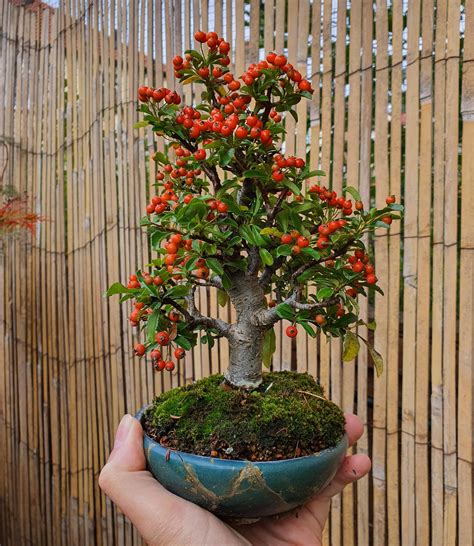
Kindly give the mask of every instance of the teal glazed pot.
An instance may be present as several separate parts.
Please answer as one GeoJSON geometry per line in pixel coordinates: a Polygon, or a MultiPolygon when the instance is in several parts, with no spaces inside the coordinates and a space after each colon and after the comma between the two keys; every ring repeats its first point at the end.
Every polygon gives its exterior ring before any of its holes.
{"type": "MultiPolygon", "coordinates": [[[[304,504],[324,488],[333,478],[344,457],[348,447],[348,440],[346,434],[334,448],[326,449],[313,455],[284,460],[264,462],[253,462],[245,460],[231,460],[208,457],[172,450],[163,447],[145,434],[144,439],[144,449],[148,467],[156,479],[169,491],[206,509],[222,517],[255,520],[263,517],[281,514],[304,504]]],[[[135,415],[141,422],[146,406],[135,415]]]]}

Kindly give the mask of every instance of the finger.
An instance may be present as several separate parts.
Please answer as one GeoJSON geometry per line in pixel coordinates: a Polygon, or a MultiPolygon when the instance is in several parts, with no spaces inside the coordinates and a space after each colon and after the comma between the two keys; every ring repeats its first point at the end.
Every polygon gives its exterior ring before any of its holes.
{"type": "Polygon", "coordinates": [[[338,470],[334,478],[326,488],[318,495],[317,500],[329,499],[342,491],[347,485],[356,481],[366,475],[370,471],[371,463],[369,457],[363,454],[357,454],[355,455],[347,456],[338,470]]]}
{"type": "Polygon", "coordinates": [[[353,446],[362,435],[364,430],[364,426],[362,421],[359,417],[355,415],[350,413],[345,413],[345,429],[348,436],[349,442],[349,446],[353,446]]]}

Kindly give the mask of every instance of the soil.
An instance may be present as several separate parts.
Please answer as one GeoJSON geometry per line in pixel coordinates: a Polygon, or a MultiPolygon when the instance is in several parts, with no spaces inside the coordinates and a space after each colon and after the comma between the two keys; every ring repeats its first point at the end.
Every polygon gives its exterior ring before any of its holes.
{"type": "Polygon", "coordinates": [[[339,407],[325,398],[323,389],[310,375],[291,372],[264,373],[262,384],[256,389],[249,391],[233,388],[226,384],[222,375],[214,375],[187,386],[171,390],[157,397],[145,414],[143,422],[146,434],[165,447],[194,454],[226,459],[261,461],[286,459],[310,455],[337,444],[344,433],[344,415],[339,407]]]}

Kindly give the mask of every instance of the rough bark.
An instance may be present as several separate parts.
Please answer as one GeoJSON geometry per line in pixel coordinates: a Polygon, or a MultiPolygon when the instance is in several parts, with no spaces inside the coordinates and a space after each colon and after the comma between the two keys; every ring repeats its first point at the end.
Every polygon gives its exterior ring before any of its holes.
{"type": "Polygon", "coordinates": [[[263,339],[268,326],[258,325],[254,319],[265,309],[266,303],[263,290],[259,284],[257,278],[243,273],[237,273],[233,278],[233,286],[228,291],[231,301],[236,310],[237,316],[236,324],[231,325],[229,335],[230,359],[229,366],[225,374],[226,379],[234,386],[244,388],[254,388],[262,382],[262,351],[263,339]]]}

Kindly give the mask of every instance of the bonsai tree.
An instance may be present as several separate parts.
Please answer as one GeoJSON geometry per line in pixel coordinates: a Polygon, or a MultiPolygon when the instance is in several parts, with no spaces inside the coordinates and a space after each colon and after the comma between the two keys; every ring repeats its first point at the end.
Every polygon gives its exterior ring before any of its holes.
{"type": "MultiPolygon", "coordinates": [[[[319,182],[324,172],[310,170],[304,158],[284,154],[285,116],[297,117],[295,106],[302,100],[311,99],[313,91],[309,82],[280,54],[270,53],[264,60],[252,65],[237,79],[230,71],[229,44],[213,32],[195,34],[199,47],[173,59],[175,75],[182,84],[202,84],[201,101],[195,105],[183,105],[179,93],[163,88],[140,87],[137,93],[143,118],[136,126],[150,125],[158,137],[166,139],[166,154],[156,153],[154,157],[158,167],[154,192],[151,196],[140,224],[147,228],[151,246],[156,255],[147,269],[131,275],[127,286],[117,283],[108,289],[108,295],[120,293],[123,301],[134,298],[134,308],[130,315],[131,325],[144,330],[145,342],[134,345],[136,356],[148,354],[157,370],[173,370],[176,363],[198,342],[212,344],[216,338],[225,337],[229,341],[230,357],[225,379],[231,386],[249,389],[257,387],[262,379],[262,364],[269,365],[275,346],[274,325],[283,318],[290,321],[285,334],[294,339],[300,327],[314,338],[319,331],[327,336],[344,338],[344,359],[351,360],[357,355],[360,337],[353,330],[359,324],[357,296],[366,296],[370,288],[380,291],[363,236],[379,227],[388,228],[401,209],[393,196],[387,197],[385,209],[365,208],[356,189],[347,186],[341,196],[319,182]],[[195,292],[201,285],[216,291],[221,305],[230,300],[236,311],[237,321],[231,325],[220,318],[202,315],[196,303],[195,292]]],[[[369,346],[378,372],[381,366],[381,357],[369,346]]]]}

